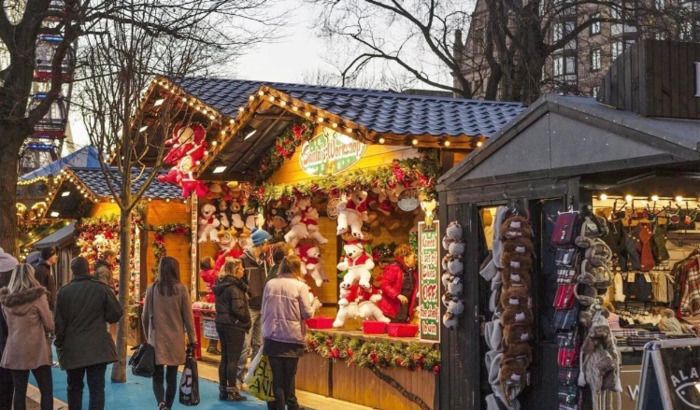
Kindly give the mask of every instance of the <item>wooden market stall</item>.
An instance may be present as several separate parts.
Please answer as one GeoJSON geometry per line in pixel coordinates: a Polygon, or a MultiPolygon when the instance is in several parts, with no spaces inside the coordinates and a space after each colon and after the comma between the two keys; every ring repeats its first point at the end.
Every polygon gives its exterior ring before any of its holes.
{"type": "Polygon", "coordinates": [[[610,383],[617,381],[623,409],[637,409],[642,348],[647,341],[664,338],[698,336],[699,299],[685,287],[689,279],[681,274],[698,250],[698,180],[700,129],[700,98],[691,84],[700,77],[695,68],[700,57],[699,44],[646,41],[632,47],[615,63],[603,83],[600,101],[583,97],[547,95],[539,99],[509,125],[496,134],[486,146],[444,175],[438,184],[441,227],[455,220],[462,224],[467,245],[464,270],[464,314],[455,330],[442,338],[441,354],[454,360],[444,361],[440,378],[441,409],[494,408],[512,398],[523,408],[590,408],[597,395],[589,387],[595,375],[591,367],[579,367],[579,354],[590,354],[593,345],[577,351],[584,339],[597,337],[587,329],[586,313],[607,310],[611,339],[601,347],[613,361],[610,383]],[[517,261],[506,242],[520,231],[514,227],[529,226],[532,232],[532,264],[524,271],[507,262],[517,261]],[[520,290],[528,292],[531,312],[518,312],[533,320],[517,323],[518,295],[507,287],[529,276],[520,290]],[[496,303],[492,296],[494,290],[510,295],[496,303]],[[586,288],[592,271],[597,292],[586,288]],[[520,334],[522,339],[503,339],[502,335],[520,334]],[[500,260],[499,271],[489,269],[494,260],[500,260]],[[593,255],[607,251],[607,257],[595,261],[593,255]],[[518,395],[506,398],[505,385],[518,395]],[[588,387],[579,389],[578,380],[588,380],[588,387]],[[530,333],[518,333],[514,330],[528,326],[530,333]],[[511,254],[494,244],[501,240],[511,254]],[[575,299],[565,295],[573,285],[575,299]],[[583,378],[566,378],[581,371],[583,378]],[[646,234],[657,240],[652,248],[646,234]],[[590,242],[596,251],[584,251],[590,242]],[[516,362],[528,356],[527,365],[516,362]]]}
{"type": "MultiPolygon", "coordinates": [[[[211,273],[211,261],[247,248],[249,234],[261,228],[271,233],[277,242],[286,242],[305,264],[307,282],[322,304],[307,339],[307,354],[301,361],[296,387],[323,395],[383,409],[438,408],[435,375],[440,371],[439,345],[440,313],[438,240],[430,216],[434,210],[434,185],[439,175],[477,147],[524,108],[519,104],[477,101],[369,90],[205,78],[186,78],[176,82],[160,78],[153,83],[146,102],[172,97],[202,114],[198,119],[184,118],[169,143],[176,160],[169,174],[192,194],[191,224],[197,231],[192,243],[192,283],[198,291],[194,312],[201,321],[203,339],[216,339],[210,323],[211,301],[206,284],[194,272],[211,273]],[[402,246],[420,255],[412,290],[421,294],[421,311],[406,313],[408,337],[391,337],[386,334],[386,316],[375,300],[351,299],[340,283],[381,293],[384,269],[394,261],[393,250],[402,246]],[[337,311],[366,302],[365,322],[351,314],[343,321],[337,311]],[[360,267],[355,274],[343,264],[360,267]],[[371,327],[379,328],[377,334],[368,334],[371,327]],[[419,225],[428,227],[419,232],[419,225]]],[[[203,358],[216,358],[203,352],[203,358]]]]}

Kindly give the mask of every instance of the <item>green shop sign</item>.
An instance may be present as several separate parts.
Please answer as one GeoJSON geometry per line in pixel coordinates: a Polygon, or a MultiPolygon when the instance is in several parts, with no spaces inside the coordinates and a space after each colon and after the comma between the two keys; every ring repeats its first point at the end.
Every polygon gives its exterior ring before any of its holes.
{"type": "Polygon", "coordinates": [[[366,149],[366,145],[347,136],[327,128],[324,128],[316,137],[303,144],[300,157],[300,164],[302,168],[307,174],[314,175],[332,175],[347,169],[359,161],[362,157],[366,149]]]}

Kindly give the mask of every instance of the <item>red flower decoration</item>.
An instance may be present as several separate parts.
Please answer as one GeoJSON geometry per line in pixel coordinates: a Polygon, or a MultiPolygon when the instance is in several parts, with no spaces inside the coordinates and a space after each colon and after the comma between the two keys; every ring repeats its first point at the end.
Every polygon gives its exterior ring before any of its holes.
{"type": "Polygon", "coordinates": [[[302,124],[295,124],[292,128],[291,130],[294,136],[295,140],[297,140],[298,141],[302,139],[303,135],[306,130],[306,126],[302,124]]]}
{"type": "Polygon", "coordinates": [[[432,370],[434,374],[438,375],[440,372],[440,365],[436,365],[434,366],[433,366],[432,370]]]}

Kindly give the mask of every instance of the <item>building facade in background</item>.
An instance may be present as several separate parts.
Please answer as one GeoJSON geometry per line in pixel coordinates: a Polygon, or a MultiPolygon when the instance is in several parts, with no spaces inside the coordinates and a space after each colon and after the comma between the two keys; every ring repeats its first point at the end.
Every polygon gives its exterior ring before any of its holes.
{"type": "MultiPolygon", "coordinates": [[[[633,0],[621,2],[620,8],[583,1],[569,0],[572,6],[563,8],[555,16],[546,18],[541,13],[542,33],[548,44],[555,44],[569,34],[580,30],[573,39],[551,53],[547,59],[541,74],[542,91],[591,96],[598,96],[601,79],[616,58],[632,45],[644,38],[667,40],[690,41],[700,41],[700,0],[633,0]]],[[[455,51],[462,63],[462,73],[469,81],[475,98],[482,98],[486,96],[487,79],[491,71],[487,56],[489,52],[498,60],[498,48],[488,44],[490,24],[505,24],[506,22],[490,21],[486,0],[478,0],[471,18],[471,23],[466,40],[462,43],[458,35],[455,51]]],[[[567,0],[556,0],[552,3],[542,0],[539,8],[562,6],[567,0]]],[[[517,23],[513,20],[522,16],[511,15],[506,24],[512,29],[517,23]]],[[[500,87],[497,98],[501,97],[500,87]]]]}

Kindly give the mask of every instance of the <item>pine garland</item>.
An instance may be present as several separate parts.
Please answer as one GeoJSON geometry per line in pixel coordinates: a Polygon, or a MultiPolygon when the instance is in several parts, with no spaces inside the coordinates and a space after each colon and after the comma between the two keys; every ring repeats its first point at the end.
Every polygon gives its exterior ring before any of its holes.
{"type": "Polygon", "coordinates": [[[159,261],[162,257],[166,256],[167,252],[165,247],[164,236],[167,234],[177,234],[184,235],[191,238],[191,227],[187,224],[164,224],[166,225],[156,226],[149,225],[147,230],[154,232],[153,253],[154,251],[155,261],[159,261]]]}
{"type": "Polygon", "coordinates": [[[297,122],[291,125],[277,137],[273,146],[268,152],[267,156],[263,158],[260,164],[260,171],[256,180],[257,184],[262,185],[263,181],[267,180],[284,162],[292,157],[296,150],[296,148],[304,142],[309,140],[313,137],[314,123],[307,121],[297,122]]]}

